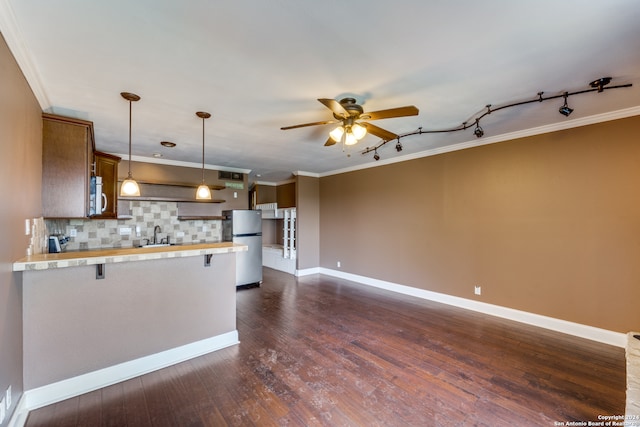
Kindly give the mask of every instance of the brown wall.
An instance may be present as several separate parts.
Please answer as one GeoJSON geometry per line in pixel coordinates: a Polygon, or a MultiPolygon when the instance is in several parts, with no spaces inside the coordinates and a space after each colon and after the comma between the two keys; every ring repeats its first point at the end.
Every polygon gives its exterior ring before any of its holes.
{"type": "Polygon", "coordinates": [[[303,176],[298,176],[296,186],[297,236],[297,269],[301,270],[318,267],[320,262],[320,181],[318,178],[303,176]]]}
{"type": "MultiPolygon", "coordinates": [[[[0,393],[4,393],[8,386],[12,386],[13,402],[17,402],[23,390],[22,311],[22,296],[20,284],[20,274],[12,272],[12,262],[26,255],[25,251],[29,244],[29,237],[25,235],[25,219],[39,217],[42,213],[40,197],[41,193],[42,112],[37,101],[1,35],[0,36],[0,195],[2,200],[0,212],[0,301],[0,393]]],[[[8,416],[14,411],[17,403],[12,403],[8,416]]]]}
{"type": "Polygon", "coordinates": [[[256,193],[256,204],[275,203],[277,199],[277,191],[275,186],[267,185],[263,184],[259,184],[255,186],[254,190],[256,193]]]}
{"type": "Polygon", "coordinates": [[[284,184],[276,186],[276,200],[279,208],[288,208],[296,206],[296,195],[295,191],[296,187],[295,182],[284,184]]]}
{"type": "Polygon", "coordinates": [[[338,260],[346,272],[489,303],[620,332],[640,329],[640,222],[640,145],[638,141],[640,117],[624,119],[322,178],[320,184],[320,266],[335,269],[338,260]],[[482,296],[474,296],[474,285],[482,285],[482,296]]]}

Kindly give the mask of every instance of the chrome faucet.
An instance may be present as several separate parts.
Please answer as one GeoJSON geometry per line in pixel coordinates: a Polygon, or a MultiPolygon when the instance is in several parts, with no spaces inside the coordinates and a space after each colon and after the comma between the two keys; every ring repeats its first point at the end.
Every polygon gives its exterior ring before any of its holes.
{"type": "Polygon", "coordinates": [[[159,243],[157,239],[157,234],[160,233],[161,233],[161,227],[158,225],[157,224],[154,228],[153,244],[157,244],[159,243]]]}

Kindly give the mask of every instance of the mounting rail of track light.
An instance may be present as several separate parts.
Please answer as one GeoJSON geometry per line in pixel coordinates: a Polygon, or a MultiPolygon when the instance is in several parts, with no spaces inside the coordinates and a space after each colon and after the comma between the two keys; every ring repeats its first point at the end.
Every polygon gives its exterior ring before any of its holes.
{"type": "Polygon", "coordinates": [[[611,81],[612,77],[602,77],[589,83],[590,89],[571,92],[566,91],[561,94],[544,97],[544,92],[538,92],[536,97],[533,99],[503,105],[493,108],[491,104],[486,104],[486,110],[480,115],[453,128],[429,130],[425,130],[421,127],[414,131],[398,135],[398,137],[390,140],[383,140],[375,146],[368,147],[360,153],[364,155],[373,152],[375,161],[380,159],[378,152],[379,149],[389,142],[397,140],[396,149],[399,153],[402,149],[401,139],[409,136],[436,133],[447,133],[461,131],[468,129],[475,126],[474,135],[479,138],[484,136],[484,131],[480,125],[480,120],[487,115],[504,109],[532,103],[545,101],[560,98],[564,98],[564,105],[559,108],[559,113],[568,117],[574,110],[568,106],[567,100],[569,96],[592,92],[602,92],[605,90],[631,87],[632,83],[606,87],[611,81]]]}

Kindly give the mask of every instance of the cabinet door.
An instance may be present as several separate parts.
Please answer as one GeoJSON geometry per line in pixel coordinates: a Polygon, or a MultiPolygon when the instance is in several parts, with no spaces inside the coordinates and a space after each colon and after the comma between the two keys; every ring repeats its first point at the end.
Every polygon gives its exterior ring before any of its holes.
{"type": "Polygon", "coordinates": [[[48,218],[84,218],[88,216],[89,210],[89,181],[93,150],[93,134],[91,122],[81,121],[43,113],[42,199],[43,217],[48,218]]]}
{"type": "Polygon", "coordinates": [[[102,177],[103,188],[102,190],[105,196],[103,200],[103,205],[106,198],[106,209],[99,215],[91,218],[117,218],[117,195],[118,184],[117,180],[118,176],[118,164],[120,161],[120,157],[114,156],[106,153],[96,152],[94,153],[95,171],[96,176],[102,177]]]}

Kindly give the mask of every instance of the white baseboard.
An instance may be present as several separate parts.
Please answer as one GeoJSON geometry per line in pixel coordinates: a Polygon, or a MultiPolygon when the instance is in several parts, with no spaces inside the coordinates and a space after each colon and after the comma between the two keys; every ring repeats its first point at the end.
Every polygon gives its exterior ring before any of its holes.
{"type": "Polygon", "coordinates": [[[531,313],[477,301],[421,289],[367,277],[326,268],[319,268],[319,273],[352,281],[367,285],[450,305],[527,324],[572,335],[615,346],[625,348],[627,344],[627,338],[626,334],[603,329],[531,313]]]}
{"type": "Polygon", "coordinates": [[[29,411],[123,381],[185,361],[239,343],[237,329],[230,332],[147,356],[50,384],[25,391],[20,400],[18,406],[8,426],[17,427],[23,426],[29,411]]]}
{"type": "Polygon", "coordinates": [[[304,269],[295,271],[295,276],[299,277],[308,275],[317,274],[321,273],[322,268],[318,267],[313,267],[315,268],[304,269]]]}

